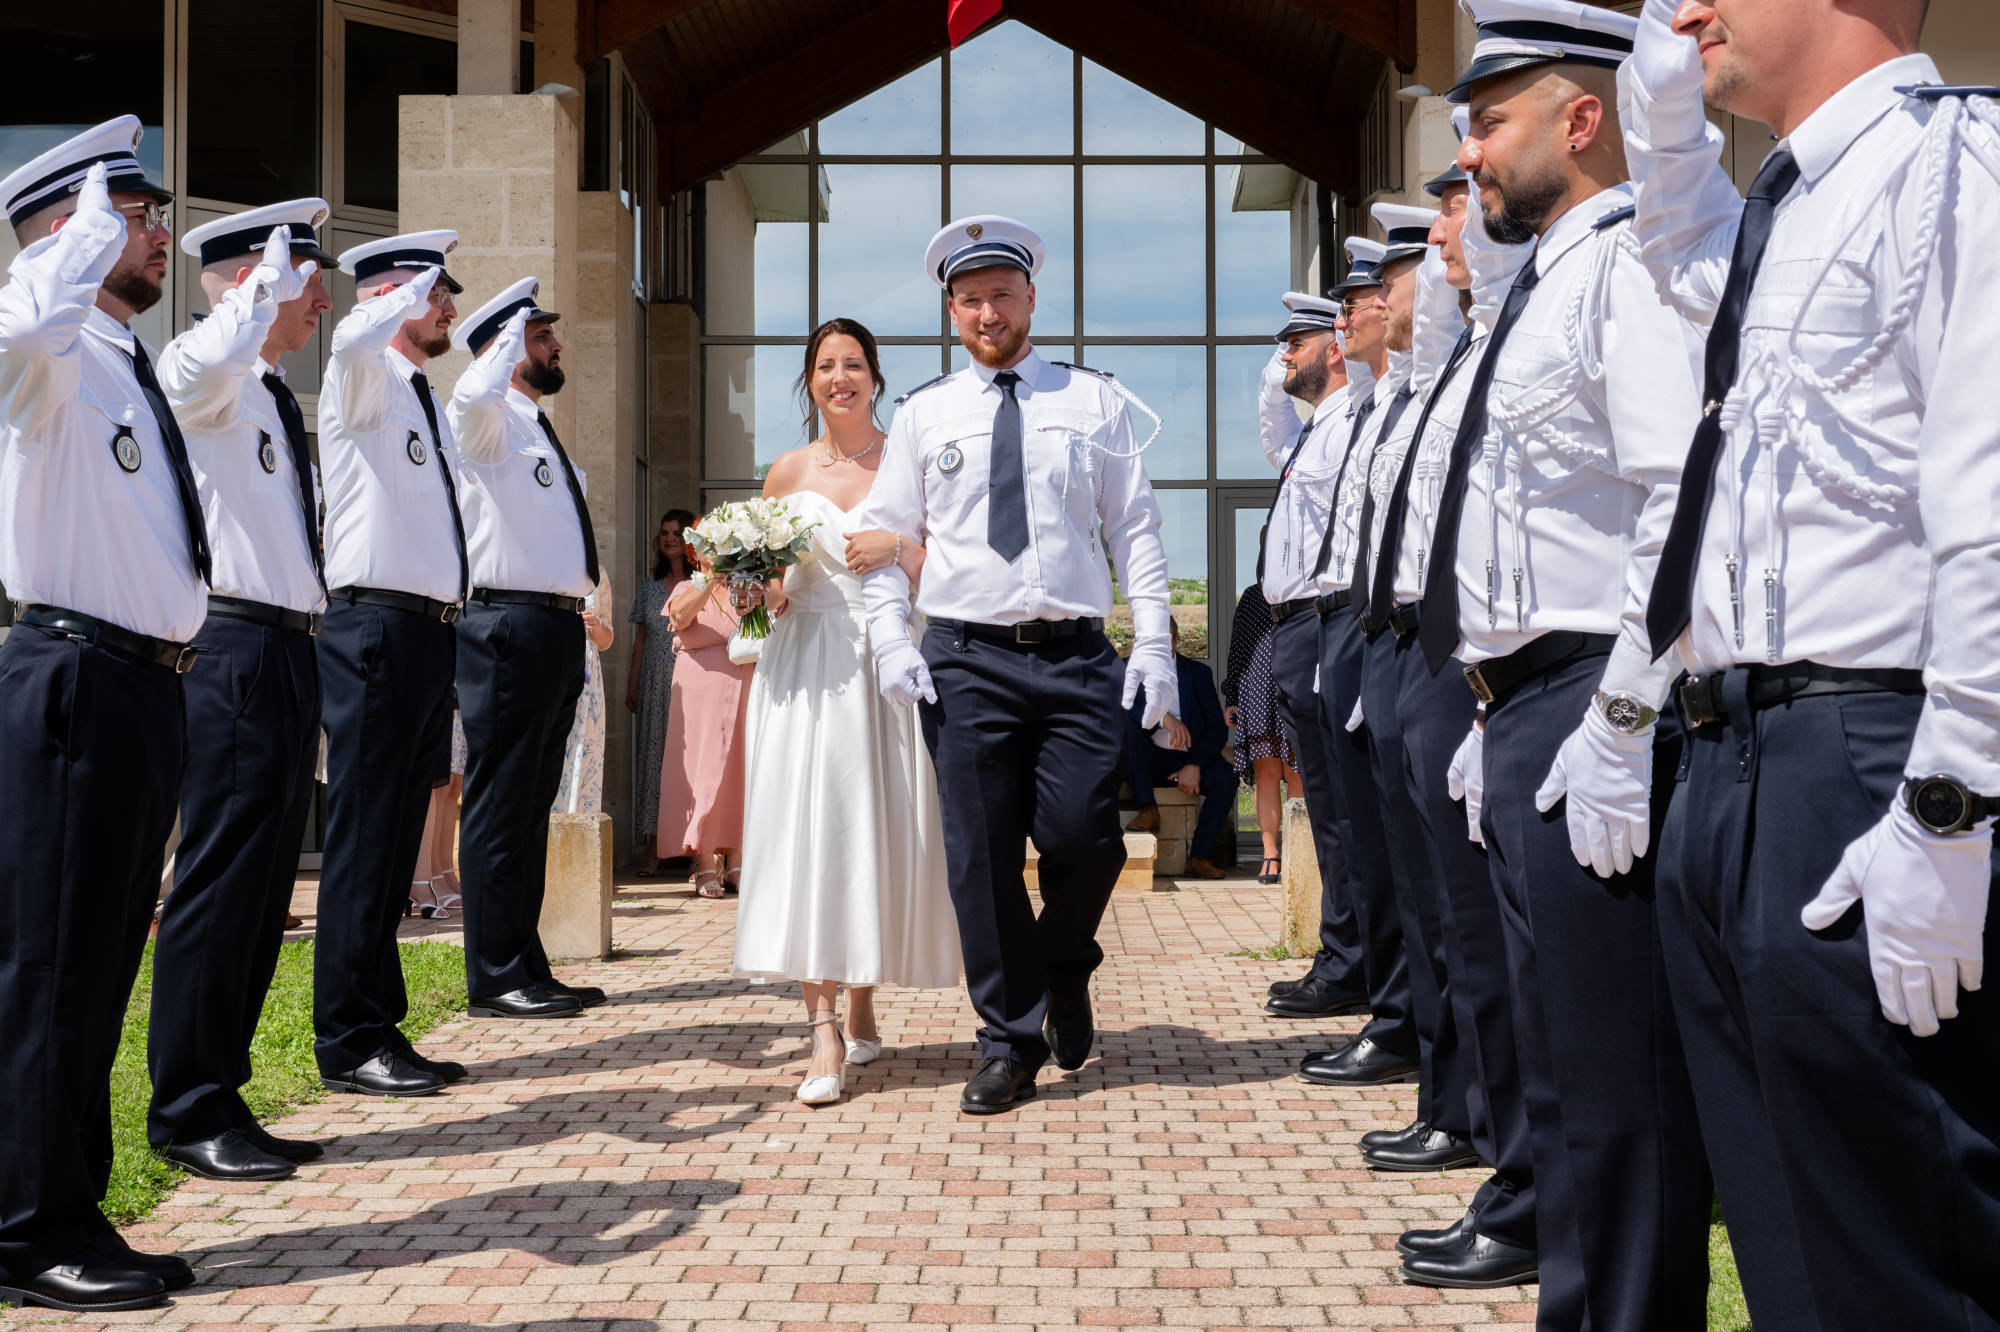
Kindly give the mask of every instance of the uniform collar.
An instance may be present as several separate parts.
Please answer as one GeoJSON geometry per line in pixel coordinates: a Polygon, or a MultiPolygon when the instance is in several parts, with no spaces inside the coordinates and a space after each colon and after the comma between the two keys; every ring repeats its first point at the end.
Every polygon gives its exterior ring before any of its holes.
{"type": "Polygon", "coordinates": [[[1810,185],[1835,166],[1850,146],[1891,110],[1906,100],[1895,87],[1942,80],[1932,58],[1920,53],[1892,59],[1853,80],[1816,109],[1793,132],[1786,141],[1799,166],[1803,180],[1810,185]]]}
{"type": "Polygon", "coordinates": [[[1308,421],[1308,425],[1323,419],[1330,420],[1338,419],[1344,413],[1351,394],[1352,384],[1351,379],[1333,391],[1316,407],[1308,421]]]}
{"type": "Polygon", "coordinates": [[[537,401],[510,384],[506,393],[506,402],[516,410],[526,413],[531,419],[538,417],[542,409],[537,401]]]}
{"type": "Polygon", "coordinates": [[[99,337],[111,343],[129,356],[133,353],[136,343],[136,336],[133,330],[93,304],[86,318],[85,327],[99,337]]]}
{"type": "Polygon", "coordinates": [[[1542,235],[1534,253],[1538,277],[1545,278],[1553,265],[1594,231],[1597,223],[1609,214],[1633,203],[1633,191],[1629,183],[1622,183],[1583,200],[1563,215],[1542,235]]]}
{"type": "Polygon", "coordinates": [[[285,378],[285,372],[282,365],[275,365],[260,356],[257,362],[257,369],[260,379],[264,376],[275,374],[281,380],[285,378]]]}
{"type": "Polygon", "coordinates": [[[409,360],[405,355],[391,347],[385,353],[391,367],[403,380],[407,381],[415,374],[425,368],[409,360]]]}
{"type": "MultiPolygon", "coordinates": [[[[1025,356],[1017,363],[1009,368],[1020,377],[1021,381],[1032,390],[1040,388],[1040,381],[1047,364],[1030,343],[1025,356]]],[[[972,364],[972,368],[981,381],[982,387],[991,386],[999,371],[975,360],[972,364]]]]}

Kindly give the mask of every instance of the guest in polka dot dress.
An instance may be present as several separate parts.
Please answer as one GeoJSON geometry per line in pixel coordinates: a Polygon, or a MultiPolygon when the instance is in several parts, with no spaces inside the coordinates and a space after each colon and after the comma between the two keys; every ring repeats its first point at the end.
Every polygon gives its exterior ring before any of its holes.
{"type": "Polygon", "coordinates": [[[1261,587],[1253,582],[1239,598],[1232,624],[1227,672],[1220,686],[1227,722],[1236,729],[1234,763],[1237,774],[1254,787],[1256,819],[1264,847],[1258,882],[1277,883],[1280,866],[1279,831],[1284,790],[1296,797],[1302,789],[1295,762],[1291,738],[1282,722],[1271,663],[1273,621],[1261,587]]]}

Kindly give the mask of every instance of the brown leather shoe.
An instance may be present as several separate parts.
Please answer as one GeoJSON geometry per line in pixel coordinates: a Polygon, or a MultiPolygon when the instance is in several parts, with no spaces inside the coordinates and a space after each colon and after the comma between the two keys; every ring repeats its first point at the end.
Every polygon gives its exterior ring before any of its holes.
{"type": "Polygon", "coordinates": [[[1140,807],[1132,820],[1126,827],[1127,832],[1154,832],[1160,827],[1160,812],[1157,803],[1149,803],[1140,807]]]}
{"type": "Polygon", "coordinates": [[[1226,877],[1226,871],[1203,858],[1190,856],[1185,862],[1182,877],[1205,879],[1220,879],[1226,877]]]}

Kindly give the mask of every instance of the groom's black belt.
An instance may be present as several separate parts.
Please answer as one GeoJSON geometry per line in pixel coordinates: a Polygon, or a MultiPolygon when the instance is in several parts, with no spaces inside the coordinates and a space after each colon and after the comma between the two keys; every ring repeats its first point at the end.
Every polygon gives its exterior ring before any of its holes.
{"type": "Polygon", "coordinates": [[[933,618],[930,625],[951,634],[988,641],[1020,645],[1034,645],[1101,632],[1104,620],[1094,617],[1059,620],[1030,620],[1011,625],[998,625],[933,618]]]}
{"type": "Polygon", "coordinates": [[[528,605],[579,613],[585,608],[586,598],[551,593],[487,588],[473,589],[469,600],[488,605],[528,605]]]}

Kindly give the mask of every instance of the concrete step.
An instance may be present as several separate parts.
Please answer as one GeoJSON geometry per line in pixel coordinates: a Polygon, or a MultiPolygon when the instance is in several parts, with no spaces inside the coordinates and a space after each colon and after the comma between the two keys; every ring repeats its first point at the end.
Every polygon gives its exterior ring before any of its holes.
{"type": "MultiPolygon", "coordinates": [[[[1116,886],[1119,890],[1148,891],[1155,889],[1154,871],[1158,840],[1151,834],[1127,832],[1123,834],[1127,859],[1116,886]]],[[[1026,848],[1025,878],[1030,890],[1038,890],[1038,851],[1031,838],[1026,848]]]]}

